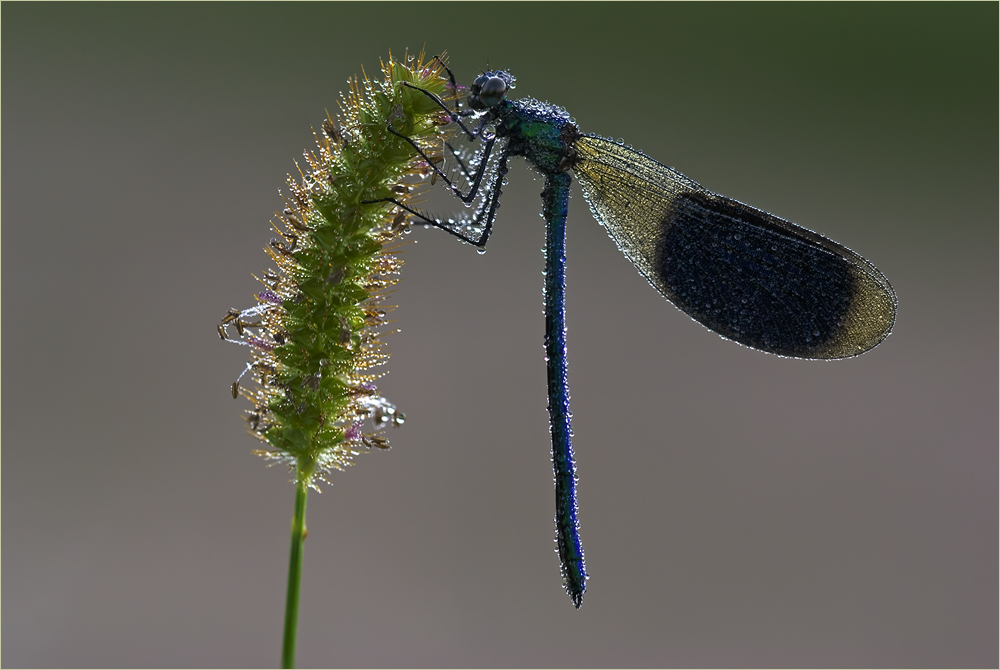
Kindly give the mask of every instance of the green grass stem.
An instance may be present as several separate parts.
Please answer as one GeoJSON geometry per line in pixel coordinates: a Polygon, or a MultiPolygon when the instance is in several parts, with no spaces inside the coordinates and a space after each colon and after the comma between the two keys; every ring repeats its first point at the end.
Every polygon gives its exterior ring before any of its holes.
{"type": "Polygon", "coordinates": [[[295,504],[291,528],[291,541],[286,599],[286,605],[282,657],[282,668],[295,668],[295,661],[299,600],[303,559],[304,542],[307,535],[305,521],[308,484],[305,479],[299,479],[296,484],[295,504]]]}

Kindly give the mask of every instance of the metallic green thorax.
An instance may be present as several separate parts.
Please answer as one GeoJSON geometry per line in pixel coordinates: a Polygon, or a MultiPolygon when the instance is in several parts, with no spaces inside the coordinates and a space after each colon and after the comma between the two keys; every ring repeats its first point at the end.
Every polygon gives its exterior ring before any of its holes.
{"type": "Polygon", "coordinates": [[[497,136],[509,138],[509,150],[512,155],[521,155],[543,174],[554,174],[568,171],[576,163],[577,155],[573,144],[581,135],[576,125],[563,108],[527,98],[514,101],[505,100],[497,106],[495,113],[498,118],[497,136]]]}

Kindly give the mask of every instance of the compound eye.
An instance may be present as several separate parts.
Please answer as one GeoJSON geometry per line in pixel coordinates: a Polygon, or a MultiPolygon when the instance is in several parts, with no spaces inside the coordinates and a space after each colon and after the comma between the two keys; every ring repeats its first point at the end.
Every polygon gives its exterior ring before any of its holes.
{"type": "Polygon", "coordinates": [[[478,96],[483,86],[489,79],[489,78],[486,74],[482,74],[474,80],[470,87],[470,94],[473,96],[478,96]]]}
{"type": "Polygon", "coordinates": [[[486,107],[492,107],[498,104],[505,96],[508,86],[507,82],[502,78],[495,76],[486,78],[485,82],[479,82],[486,76],[480,76],[474,84],[478,83],[481,87],[478,96],[480,102],[486,107]]]}

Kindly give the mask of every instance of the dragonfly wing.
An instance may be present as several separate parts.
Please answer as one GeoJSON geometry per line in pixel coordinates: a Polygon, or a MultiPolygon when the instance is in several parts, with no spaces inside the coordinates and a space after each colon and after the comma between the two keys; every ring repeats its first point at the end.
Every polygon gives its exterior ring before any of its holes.
{"type": "Polygon", "coordinates": [[[575,141],[579,161],[573,166],[594,215],[634,265],[661,294],[702,325],[724,337],[753,348],[785,356],[805,358],[834,359],[858,355],[874,347],[890,333],[895,319],[896,295],[884,275],[863,257],[830,239],[768,213],[709,191],[676,171],[632,149],[602,137],[584,136],[575,141]]]}

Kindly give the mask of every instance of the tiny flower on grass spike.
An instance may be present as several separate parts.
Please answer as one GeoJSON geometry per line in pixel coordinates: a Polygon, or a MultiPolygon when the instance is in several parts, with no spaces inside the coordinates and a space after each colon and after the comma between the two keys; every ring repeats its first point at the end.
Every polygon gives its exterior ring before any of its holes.
{"type": "Polygon", "coordinates": [[[401,245],[397,240],[407,229],[406,210],[385,201],[389,196],[404,204],[412,200],[415,186],[432,172],[411,144],[388,130],[387,125],[416,142],[427,155],[440,155],[448,119],[437,103],[405,82],[450,101],[458,92],[442,74],[444,56],[428,59],[422,54],[382,63],[382,79],[351,79],[349,94],[340,96],[341,115],[324,119],[315,151],[305,153],[306,170],[299,166],[299,178],[288,177],[285,205],[272,224],[276,235],[265,249],[276,267],[257,278],[261,285],[252,307],[229,310],[217,328],[221,339],[250,348],[250,360],[231,388],[233,397],[244,396],[253,404],[246,414],[249,433],[267,445],[256,453],[286,464],[295,472],[296,495],[293,519],[282,660],[283,667],[294,667],[307,490],[332,469],[343,470],[361,451],[389,448],[388,440],[379,433],[386,425],[401,426],[405,417],[378,392],[376,367],[385,364],[389,356],[382,338],[391,307],[383,303],[396,282],[402,262],[395,254],[401,245]]]}
{"type": "Polygon", "coordinates": [[[251,360],[232,388],[234,395],[244,395],[254,406],[246,412],[250,433],[268,445],[259,454],[289,464],[311,487],[330,470],[346,468],[355,455],[372,447],[388,448],[388,440],[360,428],[369,418],[375,430],[403,423],[403,415],[376,390],[374,368],[388,361],[382,330],[391,307],[383,304],[403,262],[394,254],[397,248],[388,246],[406,230],[406,212],[386,203],[362,204],[387,194],[404,201],[412,198],[413,182],[427,175],[426,165],[408,143],[386,131],[387,123],[432,151],[439,150],[443,134],[441,109],[427,96],[400,83],[408,82],[446,98],[453,97],[440,73],[442,61],[438,57],[428,61],[421,55],[383,63],[381,80],[351,80],[349,93],[342,96],[340,117],[324,119],[315,151],[305,153],[305,170],[299,167],[299,179],[289,176],[284,208],[272,222],[276,235],[265,249],[277,268],[258,278],[262,286],[252,307],[227,312],[218,329],[224,340],[250,347],[251,360]]]}

